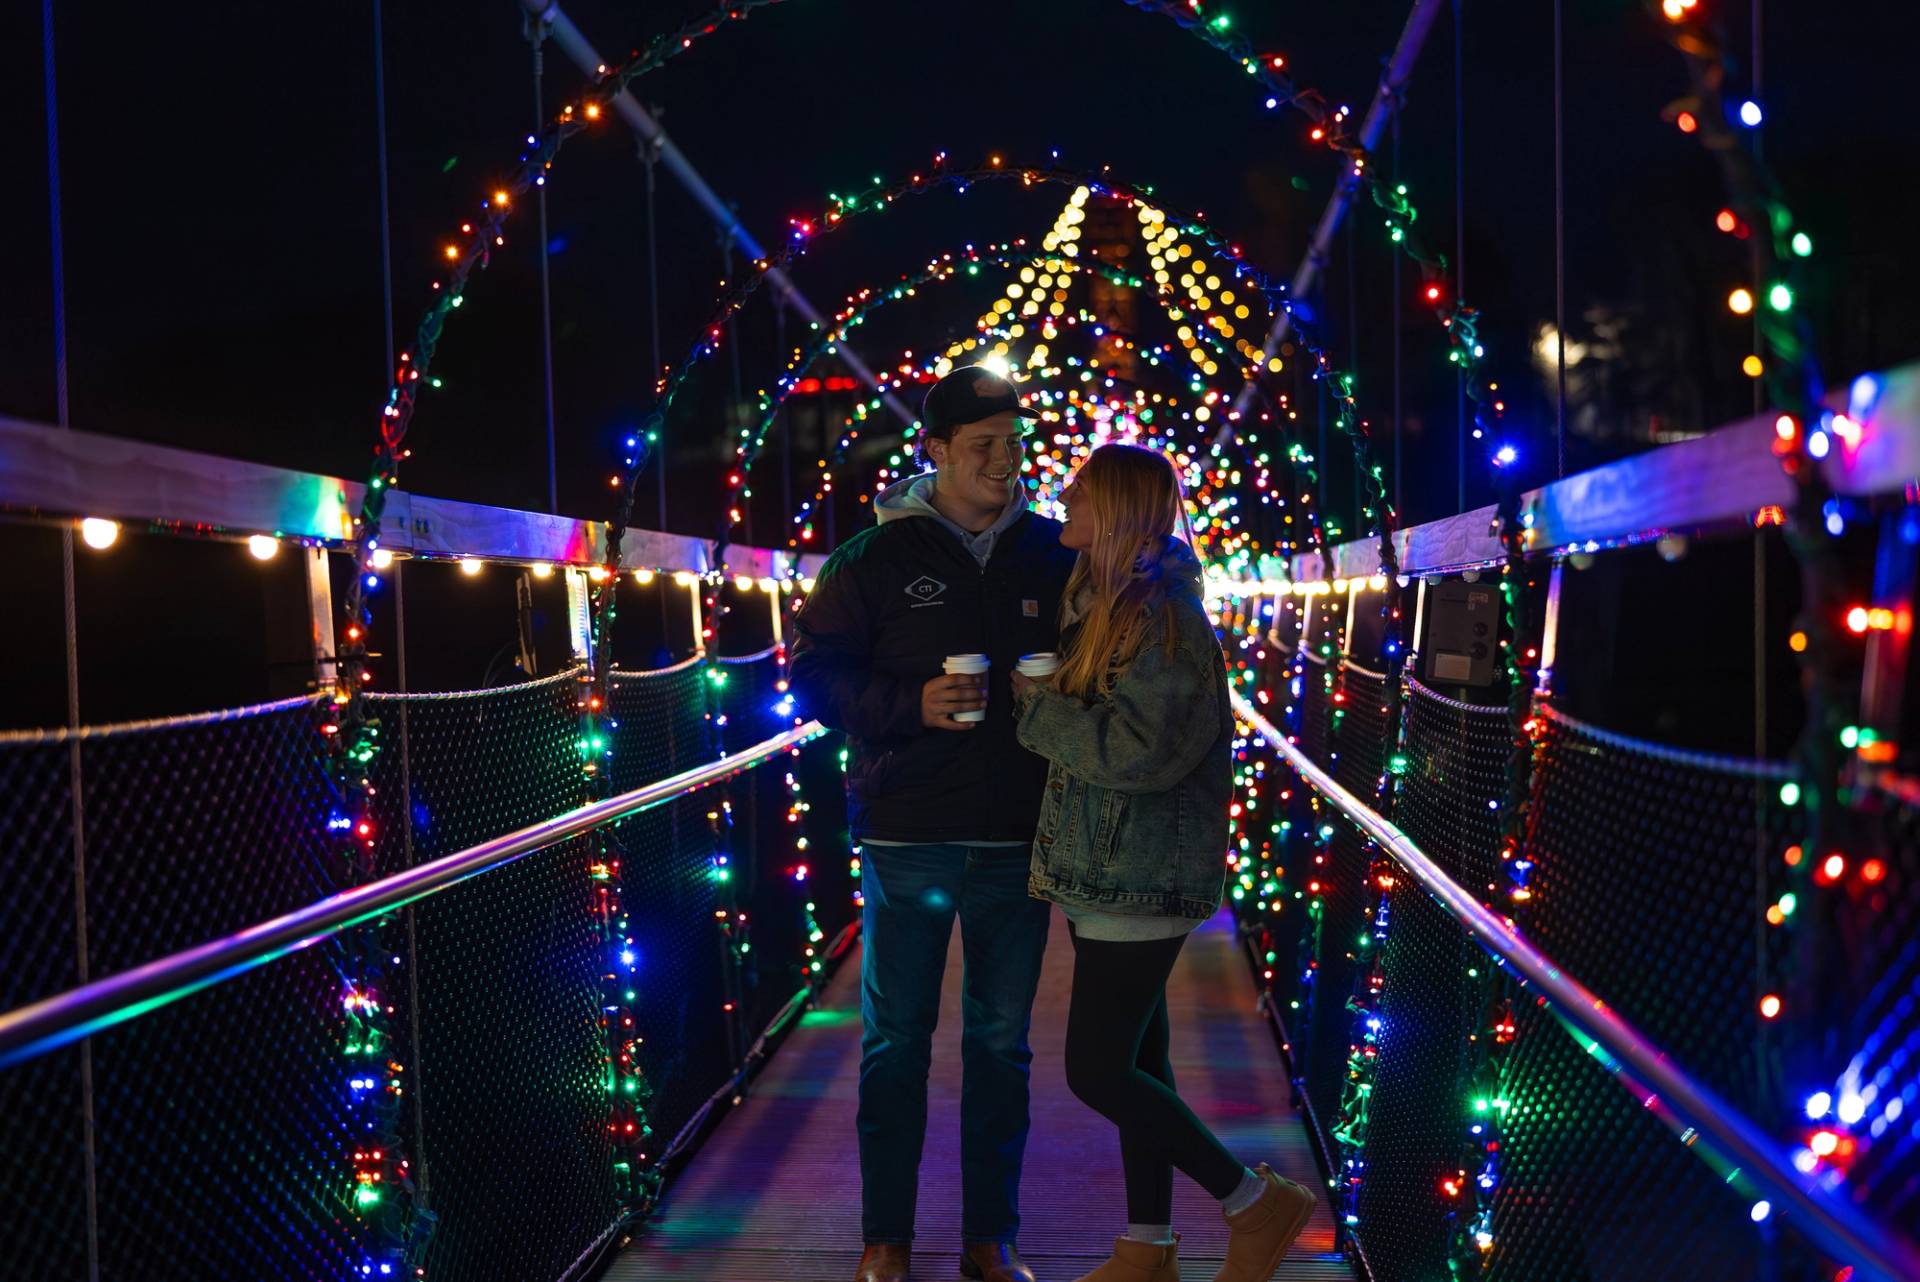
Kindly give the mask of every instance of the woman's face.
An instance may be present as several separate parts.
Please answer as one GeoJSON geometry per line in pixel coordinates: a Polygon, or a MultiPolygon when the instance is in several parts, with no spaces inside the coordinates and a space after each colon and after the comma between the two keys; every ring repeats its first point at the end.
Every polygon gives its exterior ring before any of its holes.
{"type": "Polygon", "coordinates": [[[1065,510],[1064,525],[1061,534],[1061,545],[1067,549],[1084,552],[1092,548],[1095,537],[1091,507],[1081,486],[1076,479],[1068,484],[1062,494],[1062,502],[1065,510]]]}

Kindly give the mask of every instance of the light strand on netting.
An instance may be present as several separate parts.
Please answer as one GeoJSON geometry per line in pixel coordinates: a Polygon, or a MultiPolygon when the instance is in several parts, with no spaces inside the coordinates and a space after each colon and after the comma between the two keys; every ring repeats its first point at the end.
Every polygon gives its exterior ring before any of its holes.
{"type": "MultiPolygon", "coordinates": [[[[1862,438],[1856,419],[1824,408],[1824,385],[1808,317],[1796,304],[1813,244],[1783,199],[1777,177],[1735,128],[1757,131],[1766,120],[1763,106],[1750,98],[1733,107],[1724,96],[1735,56],[1698,0],[1660,0],[1668,38],[1687,66],[1691,93],[1667,106],[1662,117],[1700,141],[1719,166],[1730,204],[1715,216],[1718,229],[1750,243],[1760,275],[1773,278],[1761,300],[1743,285],[1729,292],[1728,305],[1733,315],[1751,315],[1766,353],[1749,353],[1742,365],[1749,377],[1763,377],[1777,413],[1773,449],[1794,493],[1785,514],[1773,509],[1800,569],[1801,601],[1790,645],[1800,669],[1807,721],[1793,751],[1800,778],[1781,790],[1801,819],[1802,847],[1813,857],[1788,860],[1795,894],[1808,899],[1817,881],[1812,874],[1861,838],[1849,821],[1842,777],[1843,749],[1870,761],[1875,745],[1861,745],[1836,668],[1845,581],[1834,543],[1845,532],[1849,507],[1829,486],[1821,466],[1837,446],[1846,454],[1858,448],[1862,438]]],[[[1772,1020],[1784,1011],[1804,1021],[1817,1006],[1813,927],[1803,917],[1796,951],[1780,978],[1789,998],[1772,997],[1772,1020]]],[[[1872,392],[1851,398],[1853,414],[1871,408],[1872,392]]]]}
{"type": "MultiPolygon", "coordinates": [[[[419,323],[412,348],[399,354],[362,503],[349,531],[356,566],[348,593],[330,715],[323,719],[335,798],[326,820],[327,831],[336,841],[343,884],[353,886],[377,874],[377,834],[374,823],[371,763],[378,750],[379,728],[363,697],[369,678],[371,599],[393,557],[379,545],[386,498],[409,451],[404,444],[422,387],[438,386],[430,366],[446,321],[462,303],[469,278],[504,241],[504,224],[519,195],[544,184],[553,159],[564,142],[603,114],[606,103],[629,83],[725,23],[778,0],[735,0],[732,4],[663,38],[602,83],[602,92],[565,107],[541,135],[530,135],[516,167],[481,203],[481,212],[442,250],[450,268],[446,280],[432,282],[435,299],[419,323]]],[[[397,1130],[403,1064],[384,1021],[394,1010],[380,992],[391,952],[384,938],[387,917],[368,922],[343,941],[349,972],[343,982],[343,1046],[349,1062],[348,1099],[358,1112],[355,1142],[350,1151],[351,1207],[360,1225],[359,1271],[363,1276],[424,1275],[419,1260],[431,1219],[414,1213],[411,1170],[397,1130]]]]}

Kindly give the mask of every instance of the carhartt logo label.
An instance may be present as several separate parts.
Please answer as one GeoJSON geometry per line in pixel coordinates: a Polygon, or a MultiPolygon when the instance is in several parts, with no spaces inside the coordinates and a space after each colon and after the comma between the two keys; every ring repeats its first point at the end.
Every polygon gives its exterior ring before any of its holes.
{"type": "Polygon", "coordinates": [[[929,604],[946,590],[947,585],[929,576],[923,575],[906,586],[905,592],[920,604],[929,604]]]}
{"type": "Polygon", "coordinates": [[[1037,600],[1029,599],[1023,599],[1021,604],[1023,617],[1032,618],[1037,618],[1039,613],[1037,600]]]}

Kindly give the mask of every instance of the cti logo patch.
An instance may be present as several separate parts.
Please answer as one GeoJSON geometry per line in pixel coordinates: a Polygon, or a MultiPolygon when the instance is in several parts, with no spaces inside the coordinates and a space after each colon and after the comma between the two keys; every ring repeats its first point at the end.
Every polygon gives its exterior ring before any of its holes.
{"type": "Polygon", "coordinates": [[[1030,618],[1037,618],[1039,613],[1038,608],[1038,601],[1033,599],[1023,599],[1021,603],[1023,617],[1030,618]]]}
{"type": "Polygon", "coordinates": [[[917,602],[915,608],[932,604],[945,604],[936,600],[947,588],[946,584],[928,575],[923,575],[907,585],[904,591],[917,602]]]}

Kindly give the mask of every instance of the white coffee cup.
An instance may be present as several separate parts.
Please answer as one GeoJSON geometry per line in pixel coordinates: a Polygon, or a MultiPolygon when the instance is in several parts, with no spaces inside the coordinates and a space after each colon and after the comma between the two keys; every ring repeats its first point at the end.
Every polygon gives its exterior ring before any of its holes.
{"type": "Polygon", "coordinates": [[[1056,652],[1040,652],[1021,656],[1016,666],[1018,672],[1034,680],[1039,680],[1049,677],[1060,668],[1060,659],[1056,652]]]}
{"type": "MultiPolygon", "coordinates": [[[[990,670],[990,661],[987,655],[977,653],[947,656],[943,665],[944,673],[951,675],[984,675],[990,670]]],[[[961,722],[982,722],[985,717],[985,709],[953,713],[953,720],[961,722]]]]}

